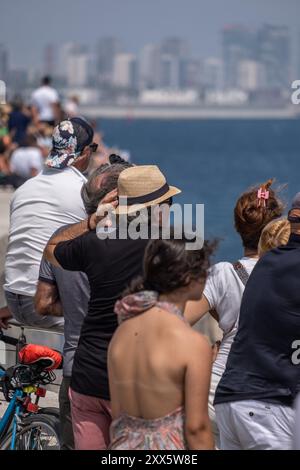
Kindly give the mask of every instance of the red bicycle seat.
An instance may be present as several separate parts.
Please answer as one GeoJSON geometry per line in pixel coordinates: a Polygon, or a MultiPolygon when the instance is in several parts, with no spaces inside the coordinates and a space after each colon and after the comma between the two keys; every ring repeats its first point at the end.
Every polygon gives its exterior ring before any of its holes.
{"type": "Polygon", "coordinates": [[[59,368],[62,364],[62,356],[59,352],[52,349],[46,346],[39,345],[33,344],[28,344],[22,348],[19,352],[19,359],[22,364],[29,365],[39,363],[37,362],[42,361],[47,365],[43,368],[48,371],[53,370],[59,368]]]}

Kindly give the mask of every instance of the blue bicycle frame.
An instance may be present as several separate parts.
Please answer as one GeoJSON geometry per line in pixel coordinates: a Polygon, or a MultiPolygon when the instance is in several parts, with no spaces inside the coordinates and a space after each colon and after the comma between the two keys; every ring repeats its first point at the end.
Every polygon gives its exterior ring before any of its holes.
{"type": "MultiPolygon", "coordinates": [[[[20,390],[16,390],[3,416],[0,420],[0,433],[1,439],[3,434],[7,428],[7,426],[13,421],[12,434],[12,438],[10,446],[10,450],[14,450],[16,438],[18,422],[18,418],[20,411],[20,406],[19,399],[24,397],[24,391],[20,390]]],[[[0,379],[6,376],[6,372],[0,369],[0,379]]]]}

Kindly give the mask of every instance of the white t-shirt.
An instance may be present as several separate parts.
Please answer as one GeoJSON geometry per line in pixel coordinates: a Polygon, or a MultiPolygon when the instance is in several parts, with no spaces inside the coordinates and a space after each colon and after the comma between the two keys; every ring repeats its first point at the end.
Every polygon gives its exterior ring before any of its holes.
{"type": "MultiPolygon", "coordinates": [[[[232,264],[228,262],[219,262],[210,269],[209,273],[203,293],[209,303],[211,309],[215,309],[219,317],[219,326],[224,333],[219,352],[213,366],[213,373],[221,378],[226,366],[228,355],[235,335],[238,327],[238,321],[242,297],[244,290],[244,285],[235,270],[232,264]]],[[[258,259],[256,258],[243,257],[239,261],[250,275],[258,259]]]]}
{"type": "Polygon", "coordinates": [[[55,89],[47,85],[43,85],[36,90],[32,94],[32,103],[38,110],[40,120],[50,121],[54,119],[53,107],[51,106],[59,101],[59,95],[55,89]]]}
{"type": "Polygon", "coordinates": [[[40,172],[43,166],[43,160],[41,152],[38,148],[34,147],[22,147],[15,150],[12,154],[10,162],[10,167],[13,173],[25,178],[31,178],[31,170],[34,169],[40,172]]]}
{"type": "Polygon", "coordinates": [[[10,210],[10,224],[8,245],[5,264],[5,279],[4,290],[19,294],[32,296],[35,294],[39,271],[40,263],[45,246],[54,231],[63,225],[75,223],[84,219],[86,214],[81,197],[81,188],[86,179],[76,168],[70,167],[64,170],[44,168],[42,172],[35,177],[30,179],[17,189],[12,198],[10,210]]]}

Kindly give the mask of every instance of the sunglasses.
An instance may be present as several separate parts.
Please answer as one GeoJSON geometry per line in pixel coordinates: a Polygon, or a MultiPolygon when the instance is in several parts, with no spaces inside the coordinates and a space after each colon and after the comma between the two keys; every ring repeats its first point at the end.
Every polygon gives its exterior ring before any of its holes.
{"type": "Polygon", "coordinates": [[[98,145],[97,143],[93,143],[89,145],[89,147],[94,154],[97,150],[98,146],[98,145]]]}

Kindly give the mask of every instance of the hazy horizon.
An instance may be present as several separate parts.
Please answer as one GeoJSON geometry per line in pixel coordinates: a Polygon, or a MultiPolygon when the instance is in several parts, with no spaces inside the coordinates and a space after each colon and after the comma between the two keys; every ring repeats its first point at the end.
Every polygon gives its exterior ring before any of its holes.
{"type": "Polygon", "coordinates": [[[165,37],[174,36],[184,37],[189,43],[192,55],[204,57],[221,55],[221,43],[220,34],[225,24],[242,24],[251,29],[255,29],[265,23],[286,25],[290,28],[292,39],[293,70],[300,50],[300,0],[287,0],[283,4],[282,0],[252,0],[247,3],[236,0],[186,0],[151,0],[88,0],[78,3],[71,0],[53,0],[47,3],[36,0],[11,0],[2,2],[2,14],[0,18],[0,44],[6,45],[10,54],[10,63],[12,67],[39,67],[42,62],[43,48],[49,43],[57,45],[70,41],[85,44],[92,48],[100,37],[113,36],[119,38],[125,50],[137,53],[144,44],[158,42],[165,37]]]}

